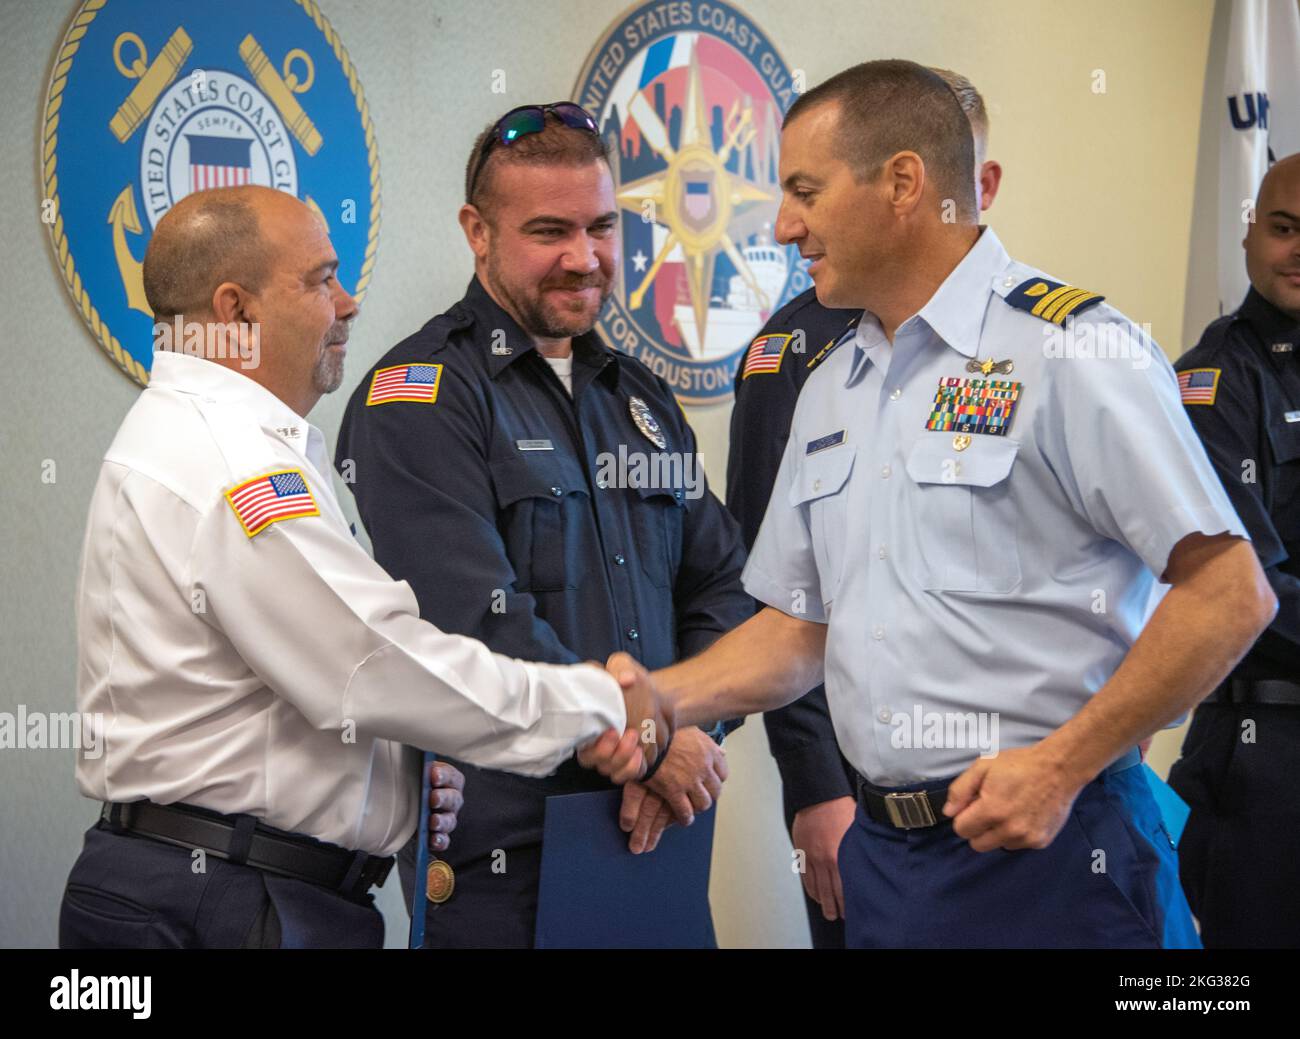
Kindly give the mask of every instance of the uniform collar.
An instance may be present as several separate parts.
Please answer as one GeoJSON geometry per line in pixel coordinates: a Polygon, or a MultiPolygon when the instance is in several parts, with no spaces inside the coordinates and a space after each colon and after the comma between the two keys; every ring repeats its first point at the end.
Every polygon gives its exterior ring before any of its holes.
{"type": "MultiPolygon", "coordinates": [[[[489,376],[494,379],[505,369],[528,353],[536,353],[535,343],[519,326],[512,316],[494,300],[475,274],[462,301],[480,332],[476,339],[482,343],[487,355],[486,363],[489,376]],[[500,330],[504,335],[483,334],[481,330],[500,330]]],[[[593,331],[571,339],[575,364],[595,369],[616,383],[618,368],[615,356],[607,349],[593,331]]]]}
{"type": "Polygon", "coordinates": [[[262,428],[272,432],[306,458],[309,442],[318,441],[323,444],[323,434],[265,387],[237,371],[202,358],[173,352],[159,351],[154,353],[148,388],[163,388],[198,397],[208,403],[236,404],[251,413],[262,428]]]}
{"type": "MultiPolygon", "coordinates": [[[[987,301],[996,278],[1011,261],[994,231],[988,227],[981,227],[979,237],[923,307],[900,325],[895,334],[895,341],[922,325],[928,327],[942,342],[967,358],[977,357],[987,301]]],[[[864,312],[855,341],[858,352],[851,367],[848,382],[853,382],[858,378],[866,362],[887,344],[878,319],[869,312],[864,312]]]]}
{"type": "Polygon", "coordinates": [[[1242,305],[1235,314],[1237,318],[1246,321],[1257,334],[1264,350],[1279,364],[1288,363],[1293,355],[1300,353],[1300,324],[1268,301],[1252,287],[1242,305]],[[1276,350],[1277,345],[1290,344],[1290,350],[1276,350]]]}

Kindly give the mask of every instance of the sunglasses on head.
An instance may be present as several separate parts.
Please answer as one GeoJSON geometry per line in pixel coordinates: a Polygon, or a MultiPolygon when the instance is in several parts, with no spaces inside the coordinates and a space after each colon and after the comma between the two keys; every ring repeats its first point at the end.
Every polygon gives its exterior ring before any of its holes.
{"type": "Polygon", "coordinates": [[[523,136],[540,132],[545,128],[547,113],[552,114],[563,125],[599,136],[599,127],[594,117],[580,106],[571,102],[559,102],[554,104],[520,106],[506,113],[494,125],[491,133],[481,149],[469,186],[469,200],[473,199],[478,180],[494,144],[509,146],[523,136]]]}

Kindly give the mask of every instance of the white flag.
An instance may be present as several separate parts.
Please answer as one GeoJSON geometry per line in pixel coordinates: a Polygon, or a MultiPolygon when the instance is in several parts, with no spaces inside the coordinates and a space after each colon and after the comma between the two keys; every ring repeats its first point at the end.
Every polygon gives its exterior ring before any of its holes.
{"type": "Polygon", "coordinates": [[[1273,161],[1300,151],[1300,7],[1295,0],[1232,0],[1220,127],[1218,282],[1220,314],[1236,311],[1250,289],[1241,245],[1261,178],[1273,161]]]}

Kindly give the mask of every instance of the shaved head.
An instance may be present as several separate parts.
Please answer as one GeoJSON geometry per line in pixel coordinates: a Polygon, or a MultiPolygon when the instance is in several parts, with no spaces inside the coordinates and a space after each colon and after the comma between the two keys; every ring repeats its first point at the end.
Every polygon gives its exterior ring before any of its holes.
{"type": "Polygon", "coordinates": [[[1277,160],[1264,175],[1259,187],[1257,211],[1266,211],[1268,204],[1275,198],[1281,200],[1293,195],[1300,180],[1300,152],[1277,160]]]}
{"type": "Polygon", "coordinates": [[[1273,305],[1296,320],[1300,320],[1300,152],[1278,160],[1267,172],[1261,182],[1256,202],[1254,221],[1248,224],[1244,242],[1248,275],[1254,289],[1273,305]]]}
{"type": "Polygon", "coordinates": [[[144,290],[156,318],[162,321],[180,315],[209,313],[215,289],[224,282],[235,282],[254,294],[262,289],[274,261],[273,251],[262,230],[259,211],[297,201],[284,193],[257,185],[199,191],[183,198],[164,215],[156,228],[147,249],[143,265],[144,290]]]}
{"type": "MultiPolygon", "coordinates": [[[[270,390],[298,414],[305,416],[323,393],[331,392],[341,384],[349,329],[358,304],[337,279],[339,263],[322,214],[286,192],[253,185],[200,191],[183,198],[160,219],[146,252],[143,275],[147,299],[155,314],[155,336],[170,323],[202,327],[203,341],[218,343],[217,325],[255,344],[253,365],[243,365],[244,352],[209,350],[206,359],[230,368],[239,362],[241,373],[270,390]]],[[[176,333],[189,342],[189,332],[179,326],[176,333]]]]}

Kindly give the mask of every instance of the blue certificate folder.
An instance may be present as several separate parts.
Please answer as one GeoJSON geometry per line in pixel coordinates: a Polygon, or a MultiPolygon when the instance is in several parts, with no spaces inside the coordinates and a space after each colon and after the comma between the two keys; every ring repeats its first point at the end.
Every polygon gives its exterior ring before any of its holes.
{"type": "Polygon", "coordinates": [[[429,827],[431,816],[430,798],[431,792],[430,766],[436,761],[436,756],[425,751],[421,761],[421,785],[416,867],[412,903],[408,948],[414,950],[423,949],[426,922],[425,915],[427,895],[427,872],[431,857],[428,845],[429,827]]]}
{"type": "Polygon", "coordinates": [[[617,824],[623,792],[619,789],[546,798],[535,948],[716,948],[716,943],[708,898],[708,888],[716,809],[697,815],[691,827],[669,826],[655,851],[634,856],[628,849],[629,836],[617,824]]]}

